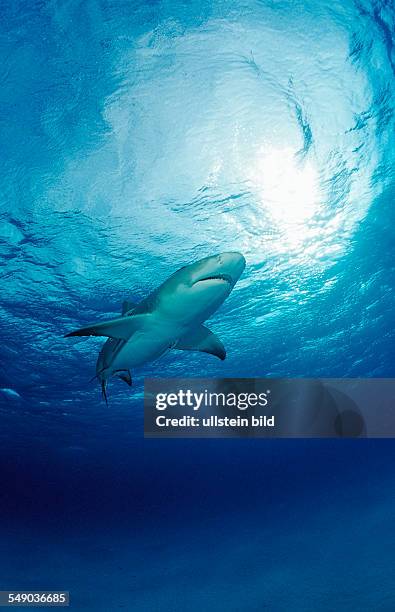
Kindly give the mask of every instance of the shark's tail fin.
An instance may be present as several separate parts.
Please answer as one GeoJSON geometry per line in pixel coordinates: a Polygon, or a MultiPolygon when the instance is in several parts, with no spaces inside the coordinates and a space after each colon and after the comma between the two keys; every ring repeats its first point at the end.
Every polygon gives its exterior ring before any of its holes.
{"type": "Polygon", "coordinates": [[[95,375],[89,382],[92,382],[97,379],[101,382],[102,397],[105,401],[108,408],[108,402],[106,389],[108,380],[103,376],[100,375],[104,372],[105,368],[100,369],[95,375]]]}
{"type": "Polygon", "coordinates": [[[89,381],[89,383],[91,383],[96,380],[100,380],[100,381],[104,378],[100,375],[103,374],[105,372],[106,368],[106,366],[105,366],[100,369],[96,371],[96,373],[89,381]]]}
{"type": "Polygon", "coordinates": [[[106,403],[107,408],[108,406],[108,402],[106,390],[107,383],[106,380],[102,379],[101,381],[102,397],[105,401],[106,403]]]}

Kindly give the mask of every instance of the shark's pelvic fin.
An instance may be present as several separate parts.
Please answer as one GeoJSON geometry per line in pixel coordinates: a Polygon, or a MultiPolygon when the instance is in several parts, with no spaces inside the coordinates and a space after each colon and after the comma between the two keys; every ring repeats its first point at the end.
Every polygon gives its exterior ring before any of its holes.
{"type": "Polygon", "coordinates": [[[105,336],[116,339],[129,340],[133,333],[142,327],[147,315],[134,315],[136,316],[123,317],[84,327],[65,335],[65,337],[76,336],[105,336]]]}
{"type": "Polygon", "coordinates": [[[214,355],[223,361],[226,357],[226,351],[220,339],[206,327],[202,325],[200,325],[178,341],[178,343],[173,347],[178,350],[185,350],[205,352],[214,355]]]}
{"type": "Polygon", "coordinates": [[[132,386],[132,379],[131,375],[130,370],[120,370],[113,374],[118,377],[125,382],[130,386],[132,386]]]}
{"type": "Polygon", "coordinates": [[[125,300],[122,304],[122,316],[124,316],[129,311],[134,309],[136,305],[133,302],[125,300]]]}

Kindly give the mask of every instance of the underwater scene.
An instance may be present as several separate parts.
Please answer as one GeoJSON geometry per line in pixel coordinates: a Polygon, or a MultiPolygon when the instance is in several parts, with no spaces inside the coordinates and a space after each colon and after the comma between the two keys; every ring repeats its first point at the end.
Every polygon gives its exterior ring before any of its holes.
{"type": "MultiPolygon", "coordinates": [[[[144,378],[326,378],[395,378],[395,183],[394,179],[395,9],[391,0],[1,0],[0,5],[1,84],[0,335],[0,590],[70,591],[70,610],[158,612],[255,612],[395,611],[395,441],[390,439],[144,439],[144,378]],[[212,352],[195,352],[157,336],[149,360],[134,350],[131,372],[122,361],[110,368],[122,347],[122,313],[153,311],[158,287],[178,271],[209,257],[222,264],[231,256],[233,268],[200,271],[194,280],[233,288],[209,313],[207,326],[221,341],[212,352]],[[110,321],[118,320],[119,336],[102,350],[100,367],[95,366],[106,337],[63,336],[110,321]]],[[[182,312],[191,316],[197,302],[190,298],[182,312]]]]}

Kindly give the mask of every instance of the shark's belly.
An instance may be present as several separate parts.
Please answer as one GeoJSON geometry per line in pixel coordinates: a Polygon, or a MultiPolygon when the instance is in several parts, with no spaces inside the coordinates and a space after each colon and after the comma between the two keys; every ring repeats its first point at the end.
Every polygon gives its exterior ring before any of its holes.
{"type": "Polygon", "coordinates": [[[129,369],[154,360],[162,355],[172,345],[172,338],[167,334],[161,337],[153,332],[136,332],[129,341],[125,343],[121,349],[115,356],[111,366],[112,371],[123,369],[129,369]]]}

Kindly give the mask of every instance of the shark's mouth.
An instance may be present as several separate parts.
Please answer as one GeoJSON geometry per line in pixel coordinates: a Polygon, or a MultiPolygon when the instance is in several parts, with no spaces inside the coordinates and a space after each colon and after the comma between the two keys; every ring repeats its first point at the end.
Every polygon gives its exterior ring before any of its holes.
{"type": "Polygon", "coordinates": [[[233,284],[233,280],[231,276],[226,274],[217,274],[213,275],[210,275],[199,279],[193,283],[194,285],[198,283],[213,280],[218,280],[223,281],[231,285],[233,284]]]}

